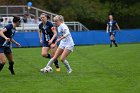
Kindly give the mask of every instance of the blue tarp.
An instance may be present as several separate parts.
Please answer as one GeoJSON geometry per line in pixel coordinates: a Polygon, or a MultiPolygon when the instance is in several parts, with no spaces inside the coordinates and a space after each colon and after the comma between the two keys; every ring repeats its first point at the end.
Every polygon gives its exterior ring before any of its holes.
{"type": "MultiPolygon", "coordinates": [[[[73,39],[75,43],[75,45],[82,45],[97,44],[108,44],[110,42],[109,39],[109,34],[107,33],[103,30],[90,30],[92,31],[87,31],[75,32],[71,32],[73,39]]],[[[38,32],[16,32],[14,38],[14,39],[20,43],[21,43],[22,47],[28,47],[37,46],[41,46],[41,45],[39,41],[38,32]]],[[[140,29],[131,29],[129,30],[122,30],[116,33],[116,41],[119,43],[140,43],[140,29]]],[[[15,47],[15,45],[12,46],[15,47]]]]}

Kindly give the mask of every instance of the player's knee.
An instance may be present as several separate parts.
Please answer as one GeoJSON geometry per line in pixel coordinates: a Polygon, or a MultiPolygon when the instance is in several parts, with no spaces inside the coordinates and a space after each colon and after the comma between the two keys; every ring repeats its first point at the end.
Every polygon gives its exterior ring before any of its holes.
{"type": "Polygon", "coordinates": [[[43,56],[41,57],[47,57],[47,54],[45,53],[40,54],[43,56]]]}
{"type": "Polygon", "coordinates": [[[1,60],[1,63],[4,64],[6,63],[6,60],[1,60]]]}
{"type": "Polygon", "coordinates": [[[2,62],[2,64],[5,64],[7,62],[2,62]]]}
{"type": "Polygon", "coordinates": [[[109,39],[113,40],[115,38],[112,37],[109,39]]]}

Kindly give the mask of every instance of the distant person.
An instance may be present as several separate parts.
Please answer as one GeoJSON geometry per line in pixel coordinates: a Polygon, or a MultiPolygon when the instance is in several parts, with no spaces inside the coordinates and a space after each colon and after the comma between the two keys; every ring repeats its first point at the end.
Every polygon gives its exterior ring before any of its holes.
{"type": "Polygon", "coordinates": [[[20,44],[13,39],[13,37],[15,33],[15,28],[19,26],[20,24],[20,17],[16,16],[14,16],[13,21],[13,23],[11,24],[6,25],[0,32],[0,72],[2,70],[6,62],[6,56],[9,62],[9,68],[8,68],[13,76],[15,74],[14,69],[13,65],[14,67],[14,62],[12,53],[11,48],[11,42],[15,44],[19,47],[22,46],[20,44]]]}
{"type": "Polygon", "coordinates": [[[29,15],[27,11],[25,11],[23,17],[23,22],[26,23],[27,23],[27,18],[29,15]]]}
{"type": "Polygon", "coordinates": [[[1,16],[0,19],[0,29],[2,26],[3,18],[1,16]]]}
{"type": "Polygon", "coordinates": [[[57,28],[58,32],[58,38],[55,43],[52,47],[55,47],[58,43],[60,41],[59,47],[57,49],[54,56],[52,57],[46,66],[47,67],[45,67],[39,71],[44,72],[46,72],[47,69],[52,68],[50,67],[53,63],[54,62],[55,62],[57,58],[61,55],[60,59],[65,66],[67,70],[68,75],[69,74],[73,71],[72,70],[69,63],[66,59],[71,52],[73,51],[74,47],[74,43],[68,27],[64,22],[64,19],[62,15],[56,15],[54,18],[55,25],[59,28],[57,28]]]}
{"type": "Polygon", "coordinates": [[[115,35],[117,30],[120,31],[120,29],[117,22],[114,20],[113,19],[113,15],[109,15],[109,19],[107,23],[106,32],[108,33],[109,31],[110,39],[110,46],[111,48],[114,43],[115,47],[119,47],[118,46],[115,40],[115,35]]]}
{"type": "MultiPolygon", "coordinates": [[[[56,46],[53,48],[50,47],[56,42],[56,38],[57,34],[56,30],[53,30],[53,28],[54,28],[52,23],[51,22],[47,20],[47,14],[43,13],[42,13],[40,17],[41,17],[41,21],[42,21],[39,25],[39,33],[40,43],[42,43],[42,50],[41,55],[46,58],[50,58],[54,56],[55,52],[56,52],[57,46],[56,46]],[[51,55],[47,52],[49,52],[50,49],[51,51],[51,55]]],[[[56,71],[58,71],[59,73],[60,70],[57,58],[54,63],[56,67],[56,71]]]]}
{"type": "Polygon", "coordinates": [[[39,20],[37,16],[35,16],[33,22],[34,24],[38,24],[39,22],[39,20]]]}
{"type": "Polygon", "coordinates": [[[11,18],[10,20],[9,18],[8,24],[11,24],[12,22],[11,18]]]}
{"type": "Polygon", "coordinates": [[[4,21],[4,25],[5,27],[8,23],[8,18],[5,18],[4,21]]]}
{"type": "Polygon", "coordinates": [[[30,13],[27,17],[27,23],[33,23],[31,18],[30,13]]]}

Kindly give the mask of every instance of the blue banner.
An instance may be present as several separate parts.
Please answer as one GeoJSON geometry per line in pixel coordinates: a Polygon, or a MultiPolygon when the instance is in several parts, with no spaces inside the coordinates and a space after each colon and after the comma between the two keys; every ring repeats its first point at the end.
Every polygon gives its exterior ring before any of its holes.
{"type": "MultiPolygon", "coordinates": [[[[110,43],[109,37],[109,33],[107,33],[103,30],[90,30],[92,31],[87,31],[75,32],[71,32],[73,39],[75,43],[75,45],[85,45],[100,44],[106,44],[110,43]]],[[[36,47],[41,46],[40,42],[38,41],[40,41],[38,36],[38,32],[16,32],[16,35],[15,33],[14,39],[20,43],[21,43],[22,47],[36,47]]],[[[140,43],[140,29],[132,29],[130,30],[122,30],[116,33],[116,39],[117,43],[140,43]]],[[[15,45],[12,46],[15,47],[15,45]]]]}

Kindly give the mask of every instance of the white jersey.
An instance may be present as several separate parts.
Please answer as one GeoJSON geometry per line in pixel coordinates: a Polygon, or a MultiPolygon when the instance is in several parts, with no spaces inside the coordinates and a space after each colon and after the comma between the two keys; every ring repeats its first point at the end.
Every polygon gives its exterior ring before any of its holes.
{"type": "Polygon", "coordinates": [[[65,36],[67,37],[63,38],[60,42],[60,45],[65,46],[74,46],[74,43],[71,35],[69,29],[66,24],[62,23],[58,28],[58,36],[60,37],[65,36]]]}

